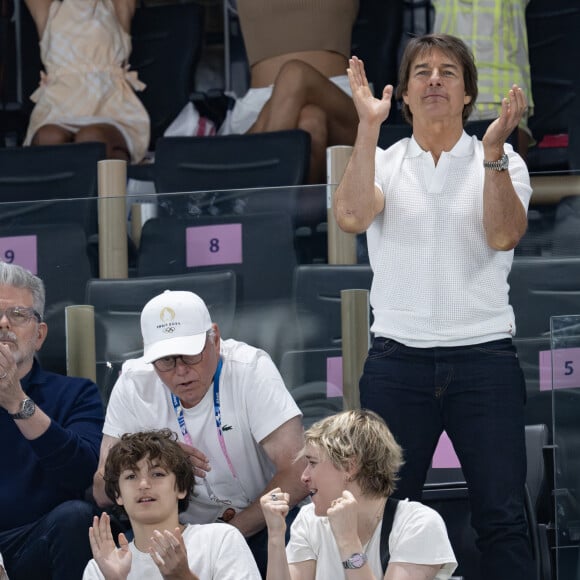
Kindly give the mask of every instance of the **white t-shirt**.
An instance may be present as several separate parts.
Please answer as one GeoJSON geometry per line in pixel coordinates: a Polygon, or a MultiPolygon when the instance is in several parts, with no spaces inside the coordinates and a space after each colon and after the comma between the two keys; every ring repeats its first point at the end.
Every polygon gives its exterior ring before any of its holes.
{"type": "MultiPolygon", "coordinates": [[[[484,156],[482,142],[464,133],[451,151],[442,153],[436,166],[431,153],[422,150],[414,138],[401,140],[385,151],[377,147],[375,158],[375,182],[385,195],[385,208],[368,227],[367,236],[370,263],[374,273],[370,297],[374,318],[372,329],[375,335],[390,338],[412,347],[422,348],[476,344],[510,337],[515,334],[514,313],[508,302],[508,276],[513,258],[513,251],[495,251],[487,244],[483,223],[484,156]]],[[[506,144],[511,180],[523,206],[527,208],[532,192],[527,168],[522,159],[506,144]]]]}
{"type": "MultiPolygon", "coordinates": [[[[420,503],[405,500],[398,503],[389,542],[390,562],[410,563],[428,565],[443,565],[434,579],[438,580],[447,580],[456,568],[457,564],[442,518],[436,511],[420,503]]],[[[288,563],[295,563],[311,560],[316,560],[316,580],[324,580],[344,578],[342,559],[327,517],[315,516],[313,503],[301,508],[291,528],[291,537],[286,549],[288,563]]],[[[362,548],[368,557],[368,563],[376,578],[383,578],[380,554],[380,544],[381,520],[369,542],[362,548]]]]}
{"type": "MultiPolygon", "coordinates": [[[[280,374],[268,354],[247,344],[231,340],[221,340],[221,356],[223,365],[219,381],[219,394],[222,430],[227,452],[238,477],[233,477],[218,438],[215,415],[213,385],[195,407],[183,410],[186,426],[194,445],[209,457],[211,469],[206,475],[213,492],[221,499],[229,500],[237,511],[244,509],[258,497],[274,474],[274,467],[259,443],[284,423],[301,413],[285,386],[280,374]]],[[[107,410],[103,433],[118,439],[122,434],[152,429],[170,428],[183,440],[169,390],[158,377],[152,365],[144,362],[141,358],[127,361],[123,366],[121,375],[113,388],[107,410]]],[[[195,490],[188,510],[180,515],[184,521],[191,523],[214,523],[228,506],[211,501],[202,479],[196,478],[195,490]]]]}
{"type": "Polygon", "coordinates": [[[2,555],[0,552],[0,580],[8,580],[8,578],[7,574],[4,569],[4,565],[2,555]]]}
{"type": "MultiPolygon", "coordinates": [[[[225,524],[209,524],[205,525],[188,525],[182,534],[187,551],[187,557],[190,570],[203,580],[260,580],[260,575],[256,563],[248,546],[240,532],[232,526],[225,524]]],[[[148,553],[140,552],[131,541],[129,548],[132,554],[132,562],[128,580],[161,580],[162,576],[156,564],[148,553]]],[[[88,563],[83,575],[83,580],[105,580],[94,559],[88,563]]]]}

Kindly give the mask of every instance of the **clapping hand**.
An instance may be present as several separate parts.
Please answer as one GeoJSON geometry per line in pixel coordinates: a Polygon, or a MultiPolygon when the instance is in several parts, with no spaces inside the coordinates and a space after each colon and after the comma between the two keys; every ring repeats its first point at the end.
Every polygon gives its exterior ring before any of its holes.
{"type": "Polygon", "coordinates": [[[132,555],[129,549],[129,544],[124,534],[119,534],[119,548],[117,548],[113,539],[110,524],[110,517],[104,511],[100,518],[96,515],[93,519],[93,525],[89,529],[89,536],[92,553],[95,560],[100,570],[107,580],[125,580],[130,572],[132,559],[132,555]]]}
{"type": "Polygon", "coordinates": [[[390,112],[393,89],[392,85],[385,86],[381,99],[375,98],[370,88],[365,71],[363,61],[354,56],[349,61],[349,66],[347,72],[352,93],[352,97],[361,123],[366,123],[379,126],[386,120],[390,112]]]}
{"type": "Polygon", "coordinates": [[[22,399],[26,396],[22,389],[21,384],[18,378],[18,371],[15,358],[7,343],[0,340],[0,406],[12,413],[19,412],[18,408],[22,399]],[[17,407],[13,408],[16,401],[17,407]]]}
{"type": "Polygon", "coordinates": [[[172,532],[165,530],[162,532],[155,530],[151,542],[151,546],[149,552],[164,579],[177,579],[200,580],[189,568],[187,557],[187,551],[179,526],[172,532]]]}
{"type": "Polygon", "coordinates": [[[490,124],[482,140],[485,148],[497,150],[499,154],[503,153],[503,145],[506,141],[511,133],[518,125],[522,118],[528,111],[527,100],[523,91],[518,85],[514,84],[510,90],[507,97],[502,100],[500,116],[490,124]]]}

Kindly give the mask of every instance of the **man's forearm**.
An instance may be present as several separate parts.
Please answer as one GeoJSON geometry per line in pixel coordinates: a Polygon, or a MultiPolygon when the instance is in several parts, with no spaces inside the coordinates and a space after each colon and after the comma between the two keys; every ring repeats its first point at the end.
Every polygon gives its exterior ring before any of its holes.
{"type": "Polygon", "coordinates": [[[509,173],[486,169],[483,195],[484,227],[488,244],[491,248],[501,251],[507,251],[514,248],[526,231],[527,219],[525,210],[514,189],[509,173]]]}
{"type": "Polygon", "coordinates": [[[342,179],[333,197],[333,211],[339,227],[345,231],[352,233],[360,233],[366,230],[376,215],[374,178],[375,170],[375,153],[380,129],[380,125],[363,127],[359,126],[359,130],[352,154],[342,179]]]}
{"type": "Polygon", "coordinates": [[[103,474],[101,471],[97,470],[94,475],[93,480],[93,497],[97,505],[101,508],[106,508],[112,505],[112,502],[107,495],[105,491],[105,484],[103,474]]]}

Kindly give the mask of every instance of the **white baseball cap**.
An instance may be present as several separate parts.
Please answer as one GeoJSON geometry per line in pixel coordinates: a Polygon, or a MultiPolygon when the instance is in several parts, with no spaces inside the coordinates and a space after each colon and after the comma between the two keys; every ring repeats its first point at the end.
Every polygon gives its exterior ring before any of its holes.
{"type": "Polygon", "coordinates": [[[212,323],[207,306],[199,296],[189,291],[166,291],[152,299],[145,306],[141,314],[141,328],[144,345],[144,360],[149,363],[166,356],[177,355],[197,355],[204,349],[207,331],[211,329],[212,323]]]}

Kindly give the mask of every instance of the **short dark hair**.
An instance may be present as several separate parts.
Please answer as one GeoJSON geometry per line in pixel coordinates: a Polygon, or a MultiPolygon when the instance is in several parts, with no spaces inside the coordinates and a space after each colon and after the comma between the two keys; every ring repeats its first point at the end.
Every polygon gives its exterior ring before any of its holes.
{"type": "Polygon", "coordinates": [[[106,461],[104,473],[105,491],[108,497],[115,503],[120,494],[119,479],[122,472],[126,469],[134,469],[139,461],[146,457],[151,461],[157,461],[161,467],[174,474],[178,491],[187,492],[185,498],[178,500],[178,512],[184,512],[188,507],[194,486],[194,476],[192,467],[186,454],[177,442],[177,435],[168,429],[163,429],[122,435],[121,439],[110,448],[106,461]]]}
{"type": "MultiPolygon", "coordinates": [[[[396,90],[396,98],[402,100],[403,94],[407,92],[411,66],[417,57],[436,49],[457,61],[462,66],[465,90],[466,95],[471,96],[471,101],[464,106],[462,117],[464,126],[472,111],[478,94],[477,78],[477,70],[473,54],[467,45],[460,38],[445,34],[428,34],[411,39],[405,48],[400,65],[399,74],[399,83],[396,90]]],[[[407,104],[402,102],[402,115],[407,122],[412,125],[413,116],[407,104]]]]}

